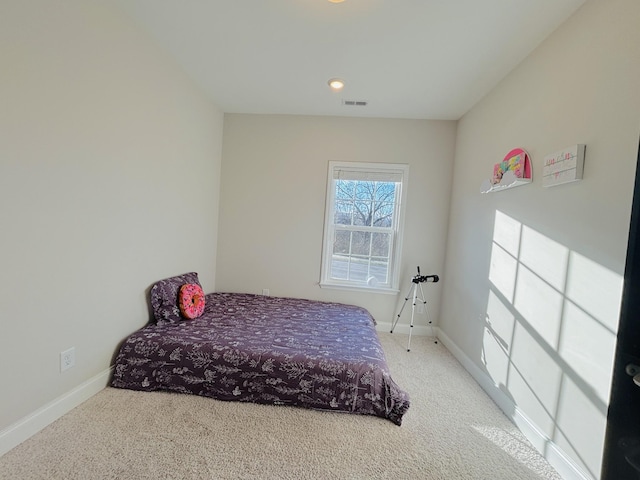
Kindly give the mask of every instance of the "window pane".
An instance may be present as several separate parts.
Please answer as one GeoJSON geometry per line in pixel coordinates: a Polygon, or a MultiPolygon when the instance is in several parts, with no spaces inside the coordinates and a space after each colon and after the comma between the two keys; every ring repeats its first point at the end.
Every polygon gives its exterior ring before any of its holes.
{"type": "Polygon", "coordinates": [[[356,202],[354,205],[354,225],[363,226],[371,226],[372,216],[372,204],[369,202],[356,202]]]}
{"type": "Polygon", "coordinates": [[[361,232],[357,231],[352,233],[351,250],[352,255],[357,255],[370,256],[370,248],[371,232],[361,232]]]}
{"type": "Polygon", "coordinates": [[[336,199],[353,199],[355,191],[355,187],[356,183],[355,181],[341,180],[335,180],[336,184],[336,199]]]}
{"type": "Polygon", "coordinates": [[[355,196],[356,200],[368,200],[370,201],[374,199],[375,191],[375,184],[378,182],[368,181],[356,181],[355,196]]]}
{"type": "Polygon", "coordinates": [[[341,231],[339,230],[335,232],[333,251],[334,256],[337,254],[345,255],[349,253],[350,249],[350,239],[351,233],[348,231],[341,231]]]}
{"type": "Polygon", "coordinates": [[[372,257],[368,281],[369,285],[375,281],[379,284],[388,282],[388,267],[389,269],[388,259],[383,259],[372,257]],[[375,280],[371,280],[372,277],[375,280]]]}
{"type": "Polygon", "coordinates": [[[382,257],[386,260],[389,258],[389,254],[390,240],[391,235],[384,233],[372,233],[372,243],[371,256],[382,257]]]}
{"type": "Polygon", "coordinates": [[[352,217],[353,203],[349,202],[340,201],[336,201],[334,219],[334,224],[339,225],[351,225],[352,217]]]}
{"type": "Polygon", "coordinates": [[[390,227],[393,225],[393,221],[394,205],[386,203],[376,203],[373,214],[373,225],[379,227],[390,227]]]}
{"type": "Polygon", "coordinates": [[[375,199],[376,201],[383,202],[395,203],[395,199],[396,185],[394,182],[377,182],[377,186],[376,190],[375,199]]]}
{"type": "Polygon", "coordinates": [[[330,277],[334,279],[343,280],[348,280],[348,274],[349,256],[333,255],[331,262],[331,266],[330,277]]]}
{"type": "Polygon", "coordinates": [[[366,282],[368,275],[368,258],[366,257],[352,256],[349,268],[349,280],[361,282],[366,282]]]}

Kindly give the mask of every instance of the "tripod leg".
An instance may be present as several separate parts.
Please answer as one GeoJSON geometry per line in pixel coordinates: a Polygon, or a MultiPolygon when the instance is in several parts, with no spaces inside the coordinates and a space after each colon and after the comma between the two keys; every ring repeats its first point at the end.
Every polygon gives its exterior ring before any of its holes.
{"type": "Polygon", "coordinates": [[[416,287],[413,291],[413,296],[412,309],[410,327],[408,339],[407,351],[409,352],[410,350],[411,337],[414,324],[414,317],[416,304],[417,294],[417,289],[416,287]]]}
{"type": "Polygon", "coordinates": [[[437,337],[435,336],[432,322],[428,314],[426,307],[426,302],[424,294],[421,283],[419,286],[422,297],[421,300],[424,306],[424,310],[427,315],[429,326],[431,331],[431,335],[434,339],[434,343],[438,343],[437,337]]]}
{"type": "Polygon", "coordinates": [[[406,296],[403,304],[399,312],[393,322],[392,325],[390,333],[394,333],[393,332],[398,321],[405,307],[407,302],[411,296],[412,291],[415,286],[416,285],[412,283],[412,284],[406,296]]]}

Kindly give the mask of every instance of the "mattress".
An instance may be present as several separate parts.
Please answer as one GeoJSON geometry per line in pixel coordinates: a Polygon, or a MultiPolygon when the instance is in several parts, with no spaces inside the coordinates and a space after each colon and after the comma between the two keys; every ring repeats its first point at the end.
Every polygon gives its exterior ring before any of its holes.
{"type": "Polygon", "coordinates": [[[198,318],[171,324],[150,324],[130,335],[120,346],[111,383],[113,387],[145,391],[167,391],[200,395],[221,400],[283,405],[378,416],[399,425],[410,404],[408,395],[391,378],[385,356],[375,329],[375,321],[366,309],[351,305],[298,299],[231,293],[207,294],[204,314],[198,318]]]}

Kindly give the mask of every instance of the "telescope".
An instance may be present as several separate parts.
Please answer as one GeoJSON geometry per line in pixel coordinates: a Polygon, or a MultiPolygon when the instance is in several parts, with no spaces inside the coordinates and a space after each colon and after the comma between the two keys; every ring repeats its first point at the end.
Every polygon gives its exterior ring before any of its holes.
{"type": "Polygon", "coordinates": [[[435,283],[439,281],[439,279],[438,275],[421,275],[420,271],[420,267],[418,265],[417,270],[417,275],[415,275],[412,279],[412,283],[414,283],[419,284],[417,283],[431,282],[435,283]]]}

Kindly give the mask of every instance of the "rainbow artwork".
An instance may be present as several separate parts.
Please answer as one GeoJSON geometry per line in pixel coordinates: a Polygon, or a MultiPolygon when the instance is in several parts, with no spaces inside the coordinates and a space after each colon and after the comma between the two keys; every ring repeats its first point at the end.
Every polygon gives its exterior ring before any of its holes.
{"type": "Polygon", "coordinates": [[[484,180],[481,186],[481,193],[485,193],[494,192],[522,185],[528,184],[532,182],[530,158],[526,151],[520,148],[517,148],[510,151],[501,162],[495,164],[493,169],[492,176],[484,180]]]}
{"type": "Polygon", "coordinates": [[[514,176],[517,178],[530,178],[530,166],[527,157],[527,153],[522,149],[514,149],[505,156],[503,161],[495,164],[493,171],[493,176],[491,180],[492,186],[500,183],[505,173],[509,171],[513,172],[514,176]]]}

